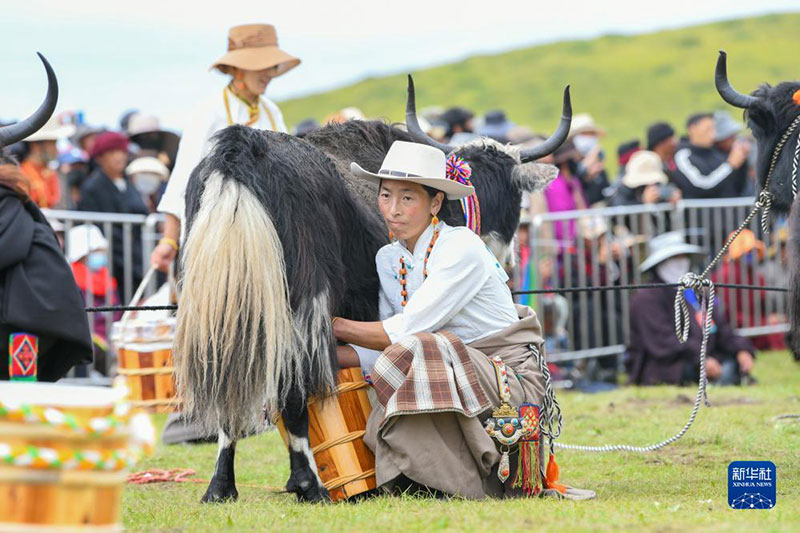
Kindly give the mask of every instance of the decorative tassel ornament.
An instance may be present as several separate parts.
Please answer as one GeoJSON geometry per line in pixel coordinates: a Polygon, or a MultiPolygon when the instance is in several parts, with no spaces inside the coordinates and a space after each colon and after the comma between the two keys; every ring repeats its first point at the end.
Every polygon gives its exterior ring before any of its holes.
{"type": "Polygon", "coordinates": [[[559,468],[556,462],[554,454],[550,453],[546,473],[546,484],[547,488],[554,489],[561,493],[565,493],[567,488],[565,485],[558,483],[559,475],[559,468]]]}
{"type": "Polygon", "coordinates": [[[525,403],[519,406],[519,414],[524,421],[523,425],[527,430],[519,443],[518,467],[513,487],[521,489],[526,496],[537,496],[543,487],[540,471],[539,454],[540,439],[539,424],[539,406],[535,404],[525,403]]]}
{"type": "Polygon", "coordinates": [[[509,447],[505,447],[505,449],[501,451],[501,458],[498,467],[498,477],[502,484],[509,478],[510,474],[509,447]]]}

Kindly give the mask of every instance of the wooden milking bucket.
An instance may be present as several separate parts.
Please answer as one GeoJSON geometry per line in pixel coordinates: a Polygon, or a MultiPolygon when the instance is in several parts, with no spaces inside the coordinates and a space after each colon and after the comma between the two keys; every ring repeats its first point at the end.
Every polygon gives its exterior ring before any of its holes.
{"type": "MultiPolygon", "coordinates": [[[[124,377],[130,392],[130,400],[133,406],[153,412],[167,412],[179,410],[179,401],[175,398],[176,392],[172,354],[172,345],[176,324],[176,318],[172,316],[159,316],[157,311],[145,313],[140,317],[134,315],[138,312],[126,311],[121,320],[113,325],[112,340],[118,356],[118,374],[124,377]]],[[[138,302],[154,271],[151,267],[134,295],[130,305],[138,302]]]]}
{"type": "Polygon", "coordinates": [[[134,406],[143,408],[155,412],[169,412],[177,410],[178,403],[175,397],[176,393],[172,360],[171,343],[126,343],[117,349],[119,365],[118,374],[125,377],[130,393],[131,402],[134,406]]]}
{"type": "MultiPolygon", "coordinates": [[[[374,455],[363,441],[367,420],[371,411],[371,407],[367,393],[368,384],[364,380],[359,368],[350,368],[339,371],[337,391],[335,395],[324,400],[312,400],[309,404],[309,440],[320,477],[334,502],[344,500],[376,488],[374,455]]],[[[288,436],[282,420],[278,419],[277,426],[285,442],[289,446],[288,436]]]]}

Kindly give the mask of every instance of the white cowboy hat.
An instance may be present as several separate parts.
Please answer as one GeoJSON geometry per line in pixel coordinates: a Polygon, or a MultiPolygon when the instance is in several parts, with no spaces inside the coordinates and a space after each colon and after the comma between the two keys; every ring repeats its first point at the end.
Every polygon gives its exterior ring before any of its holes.
{"type": "Polygon", "coordinates": [[[75,133],[75,126],[68,124],[61,125],[56,118],[51,118],[43,127],[29,136],[22,140],[25,142],[48,141],[57,141],[63,138],[69,137],[75,133]]]}
{"type": "Polygon", "coordinates": [[[640,186],[644,186],[654,184],[667,184],[668,178],[663,169],[663,164],[660,157],[655,153],[651,151],[642,150],[635,153],[631,158],[625,168],[625,173],[622,178],[622,182],[626,187],[634,189],[640,186]]]}
{"type": "Polygon", "coordinates": [[[579,134],[592,133],[601,136],[605,135],[605,130],[597,125],[593,117],[588,113],[579,113],[574,115],[572,119],[568,136],[568,140],[579,134]]]}
{"type": "Polygon", "coordinates": [[[382,180],[389,180],[411,182],[431,187],[445,193],[448,200],[455,200],[474,194],[474,187],[465,185],[446,177],[446,162],[444,153],[439,149],[426,145],[402,141],[395,141],[390,148],[383,162],[380,170],[376,174],[365,170],[355,162],[351,162],[351,170],[355,176],[371,181],[377,184],[382,180]]]}
{"type": "Polygon", "coordinates": [[[132,175],[142,173],[146,173],[158,175],[163,180],[168,179],[170,173],[168,168],[158,159],[154,157],[144,156],[133,160],[126,168],[125,170],[128,175],[132,175]]]}
{"type": "Polygon", "coordinates": [[[97,226],[90,224],[83,224],[71,228],[67,231],[65,240],[67,260],[71,263],[77,261],[94,251],[101,250],[106,250],[108,247],[108,242],[104,237],[97,226]]]}
{"type": "Polygon", "coordinates": [[[681,255],[695,255],[702,254],[703,250],[698,246],[685,243],[683,236],[679,231],[672,231],[655,236],[648,241],[648,257],[644,260],[640,266],[641,271],[644,272],[654,267],[669,258],[681,255]]]}

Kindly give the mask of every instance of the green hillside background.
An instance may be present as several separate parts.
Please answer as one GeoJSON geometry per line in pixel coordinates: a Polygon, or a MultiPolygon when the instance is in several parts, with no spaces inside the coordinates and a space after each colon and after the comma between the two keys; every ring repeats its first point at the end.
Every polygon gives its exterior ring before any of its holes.
{"type": "MultiPolygon", "coordinates": [[[[747,93],[763,82],[773,83],[800,78],[800,12],[731,20],[686,28],[631,36],[609,35],[589,40],[565,41],[489,55],[474,56],[459,62],[414,71],[418,107],[462,105],[480,114],[501,107],[515,123],[528,125],[536,131],[549,133],[557,123],[563,87],[570,83],[575,113],[588,111],[607,132],[602,144],[608,155],[610,175],[616,172],[616,148],[619,143],[636,137],[643,140],[647,124],[657,120],[667,120],[682,134],[687,115],[700,110],[728,109],[735,118],[741,119],[741,113],[723,103],[714,89],[713,72],[718,49],[728,51],[729,77],[735,88],[747,93]]],[[[281,107],[290,127],[309,116],[320,120],[334,111],[349,106],[359,107],[367,116],[399,121],[403,120],[406,91],[406,72],[370,79],[331,91],[281,102],[281,107]]]]}

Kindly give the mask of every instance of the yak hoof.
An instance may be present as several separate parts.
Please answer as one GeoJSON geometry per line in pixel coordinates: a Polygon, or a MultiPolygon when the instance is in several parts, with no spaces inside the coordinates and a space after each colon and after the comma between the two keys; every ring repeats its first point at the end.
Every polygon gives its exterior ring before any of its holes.
{"type": "Polygon", "coordinates": [[[297,480],[297,476],[292,475],[286,485],[286,491],[295,493],[298,502],[316,503],[321,502],[326,502],[330,501],[330,495],[325,487],[317,485],[312,476],[308,476],[312,479],[297,480]]]}
{"type": "Polygon", "coordinates": [[[216,483],[212,481],[201,500],[202,503],[222,503],[230,501],[236,501],[238,498],[238,491],[233,483],[228,484],[216,483]]]}

